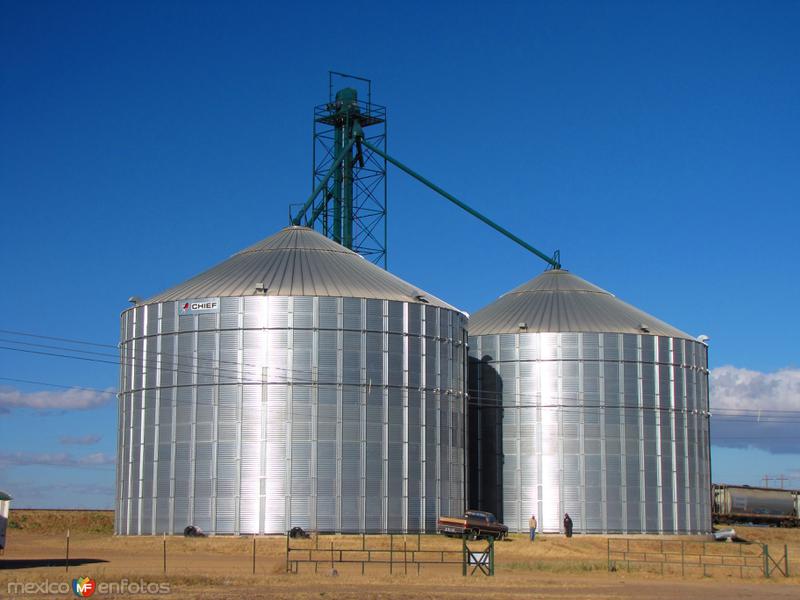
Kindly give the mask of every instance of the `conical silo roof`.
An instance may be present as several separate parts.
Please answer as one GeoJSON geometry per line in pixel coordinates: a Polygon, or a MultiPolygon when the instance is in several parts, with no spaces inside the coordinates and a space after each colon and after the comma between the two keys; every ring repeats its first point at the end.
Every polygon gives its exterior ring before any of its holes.
{"type": "Polygon", "coordinates": [[[637,308],[620,300],[607,291],[565,270],[549,270],[505,294],[470,317],[469,336],[505,333],[536,332],[589,332],[650,334],[690,339],[694,337],[637,308]]]}
{"type": "Polygon", "coordinates": [[[393,275],[348,249],[307,227],[290,226],[269,237],[246,248],[208,270],[147,300],[146,303],[210,297],[263,295],[272,296],[323,296],[383,299],[428,304],[453,310],[458,310],[436,297],[393,275]]]}

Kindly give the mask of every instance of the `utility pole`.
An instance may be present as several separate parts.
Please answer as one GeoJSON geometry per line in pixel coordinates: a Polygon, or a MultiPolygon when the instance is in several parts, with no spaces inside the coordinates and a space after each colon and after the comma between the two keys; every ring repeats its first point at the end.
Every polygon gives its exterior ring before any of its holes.
{"type": "Polygon", "coordinates": [[[764,487],[768,488],[769,486],[769,481],[774,478],[772,478],[768,475],[765,474],[763,478],[762,479],[764,482],[764,487]]]}
{"type": "Polygon", "coordinates": [[[780,481],[780,485],[781,489],[784,489],[784,482],[788,480],[788,478],[782,474],[779,476],[774,478],[775,480],[780,481]]]}

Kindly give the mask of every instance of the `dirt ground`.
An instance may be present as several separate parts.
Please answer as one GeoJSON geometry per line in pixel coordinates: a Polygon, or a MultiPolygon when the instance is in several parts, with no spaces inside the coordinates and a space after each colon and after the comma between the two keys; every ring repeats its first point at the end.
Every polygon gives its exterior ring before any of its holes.
{"type": "MultiPolygon", "coordinates": [[[[6,554],[0,558],[0,597],[42,597],[42,584],[66,584],[76,577],[89,576],[99,584],[116,584],[119,588],[107,594],[100,588],[94,597],[153,597],[136,592],[136,585],[169,584],[169,598],[290,598],[295,599],[366,598],[375,599],[494,598],[651,598],[655,599],[706,598],[711,594],[739,598],[800,598],[800,530],[736,527],[737,533],[754,544],[707,543],[706,569],[693,565],[691,554],[701,546],[701,540],[696,537],[636,536],[577,536],[570,539],[555,535],[538,536],[533,545],[522,535],[495,544],[495,577],[462,576],[460,564],[422,566],[418,575],[410,551],[415,548],[453,551],[445,557],[458,561],[462,542],[431,535],[423,536],[320,536],[319,540],[292,541],[292,546],[308,549],[291,553],[298,558],[310,556],[326,561],[316,565],[301,562],[296,573],[286,573],[286,538],[281,536],[256,537],[255,576],[253,572],[253,537],[220,537],[200,539],[166,538],[166,575],[164,571],[164,539],[160,537],[115,537],[109,532],[110,518],[104,513],[50,513],[46,511],[18,511],[8,532],[6,554]],[[360,564],[333,563],[337,575],[331,575],[330,544],[337,559],[339,548],[373,548],[372,559],[388,561],[391,541],[392,575],[387,564],[367,564],[362,576],[360,564]],[[771,556],[782,558],[786,544],[791,577],[763,577],[763,558],[746,561],[746,554],[759,554],[761,543],[768,543],[771,556]],[[628,564],[612,554],[615,572],[608,572],[608,548],[630,548],[629,559],[645,559],[649,562],[628,564]],[[680,540],[684,540],[684,576],[676,559],[680,540]],[[66,524],[70,529],[70,567],[66,568],[66,524]],[[660,562],[666,558],[674,561],[661,575],[660,562]],[[32,594],[21,594],[19,584],[29,583],[32,594]],[[739,570],[738,564],[753,564],[739,570]]],[[[431,552],[417,555],[432,561],[442,555],[431,552]]],[[[359,559],[367,554],[345,552],[342,556],[359,559]]]]}

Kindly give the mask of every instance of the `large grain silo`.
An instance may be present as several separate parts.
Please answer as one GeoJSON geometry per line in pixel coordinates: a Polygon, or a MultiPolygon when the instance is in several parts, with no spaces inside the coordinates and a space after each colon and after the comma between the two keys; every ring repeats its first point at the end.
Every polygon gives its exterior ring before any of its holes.
{"type": "Polygon", "coordinates": [[[213,268],[121,313],[121,364],[116,532],[122,534],[154,534],[180,532],[190,524],[216,534],[275,533],[297,526],[324,531],[431,531],[439,513],[458,513],[464,509],[464,433],[466,316],[446,303],[375,266],[357,254],[305,227],[290,227],[238,253],[213,268]]]}
{"type": "Polygon", "coordinates": [[[496,300],[470,318],[470,409],[469,423],[470,507],[496,511],[513,532],[526,530],[529,517],[535,513],[542,531],[558,532],[565,512],[570,514],[577,532],[694,533],[711,530],[707,346],[689,335],[621,301],[609,293],[562,269],[547,271],[496,300]]]}

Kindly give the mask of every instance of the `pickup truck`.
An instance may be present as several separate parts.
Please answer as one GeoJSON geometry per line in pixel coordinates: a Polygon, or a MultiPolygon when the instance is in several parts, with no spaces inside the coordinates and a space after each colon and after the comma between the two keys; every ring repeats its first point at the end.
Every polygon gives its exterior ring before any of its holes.
{"type": "Polygon", "coordinates": [[[502,539],[508,535],[508,527],[498,522],[494,514],[482,511],[468,510],[462,517],[442,516],[437,520],[437,532],[452,537],[461,537],[465,534],[472,539],[491,538],[502,539]]]}

